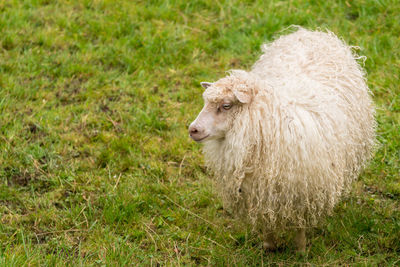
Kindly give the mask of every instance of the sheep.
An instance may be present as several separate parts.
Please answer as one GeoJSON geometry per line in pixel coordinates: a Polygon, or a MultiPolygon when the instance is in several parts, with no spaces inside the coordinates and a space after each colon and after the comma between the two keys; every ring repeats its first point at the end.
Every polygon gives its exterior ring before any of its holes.
{"type": "Polygon", "coordinates": [[[204,107],[189,127],[189,135],[195,141],[203,144],[204,162],[214,175],[224,207],[254,227],[261,235],[264,250],[276,249],[277,236],[294,229],[296,233],[294,241],[298,251],[304,252],[306,248],[306,229],[318,226],[326,216],[331,215],[334,207],[345,194],[349,192],[351,185],[372,155],[375,147],[375,113],[371,93],[366,84],[365,73],[358,63],[359,57],[345,43],[330,32],[310,31],[300,27],[296,31],[262,46],[263,54],[250,71],[231,70],[227,76],[213,83],[202,81],[204,107]]]}

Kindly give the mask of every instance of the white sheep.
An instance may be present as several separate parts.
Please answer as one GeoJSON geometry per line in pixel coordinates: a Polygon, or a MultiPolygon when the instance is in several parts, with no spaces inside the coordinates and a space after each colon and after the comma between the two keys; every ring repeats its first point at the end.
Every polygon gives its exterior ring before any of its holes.
{"type": "Polygon", "coordinates": [[[276,235],[290,229],[296,229],[295,242],[299,251],[304,251],[306,246],[305,229],[316,226],[327,215],[331,213],[334,207],[356,178],[367,161],[372,155],[375,142],[375,130],[374,107],[364,76],[364,72],[356,60],[360,58],[345,44],[332,33],[314,32],[300,28],[295,32],[263,46],[263,54],[250,71],[234,70],[227,76],[213,83],[201,83],[205,90],[203,94],[205,105],[196,119],[189,127],[190,136],[196,141],[203,143],[206,164],[215,175],[224,206],[252,224],[255,229],[261,232],[265,249],[275,249],[276,235]]]}

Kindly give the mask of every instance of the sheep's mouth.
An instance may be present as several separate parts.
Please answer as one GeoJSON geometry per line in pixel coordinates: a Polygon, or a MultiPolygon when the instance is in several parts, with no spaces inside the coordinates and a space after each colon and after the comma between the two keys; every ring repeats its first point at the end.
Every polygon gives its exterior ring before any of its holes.
{"type": "Polygon", "coordinates": [[[198,143],[204,140],[210,136],[211,135],[206,135],[206,136],[199,139],[195,139],[194,137],[190,137],[195,141],[198,142],[198,143]]]}

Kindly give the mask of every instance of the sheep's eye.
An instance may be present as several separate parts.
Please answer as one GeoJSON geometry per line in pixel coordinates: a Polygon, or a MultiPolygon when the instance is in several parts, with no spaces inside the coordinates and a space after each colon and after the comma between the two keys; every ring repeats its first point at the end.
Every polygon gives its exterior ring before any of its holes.
{"type": "Polygon", "coordinates": [[[227,103],[223,104],[222,105],[223,109],[228,110],[232,107],[232,105],[227,103]]]}

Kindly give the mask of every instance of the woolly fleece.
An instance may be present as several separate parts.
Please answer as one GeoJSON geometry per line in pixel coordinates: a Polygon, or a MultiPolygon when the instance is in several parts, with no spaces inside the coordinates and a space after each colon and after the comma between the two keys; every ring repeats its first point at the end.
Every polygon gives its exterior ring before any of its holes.
{"type": "Polygon", "coordinates": [[[316,226],[325,215],[330,214],[344,193],[350,189],[351,182],[356,179],[364,165],[371,156],[375,142],[375,130],[374,107],[362,68],[356,61],[360,58],[345,43],[330,32],[313,32],[300,28],[295,32],[262,46],[263,54],[250,71],[234,70],[226,77],[216,82],[205,91],[204,96],[208,101],[217,102],[227,96],[248,97],[231,117],[230,127],[224,139],[205,142],[203,149],[207,165],[215,175],[224,206],[245,220],[249,220],[256,229],[278,232],[288,228],[303,228],[316,226]]]}

